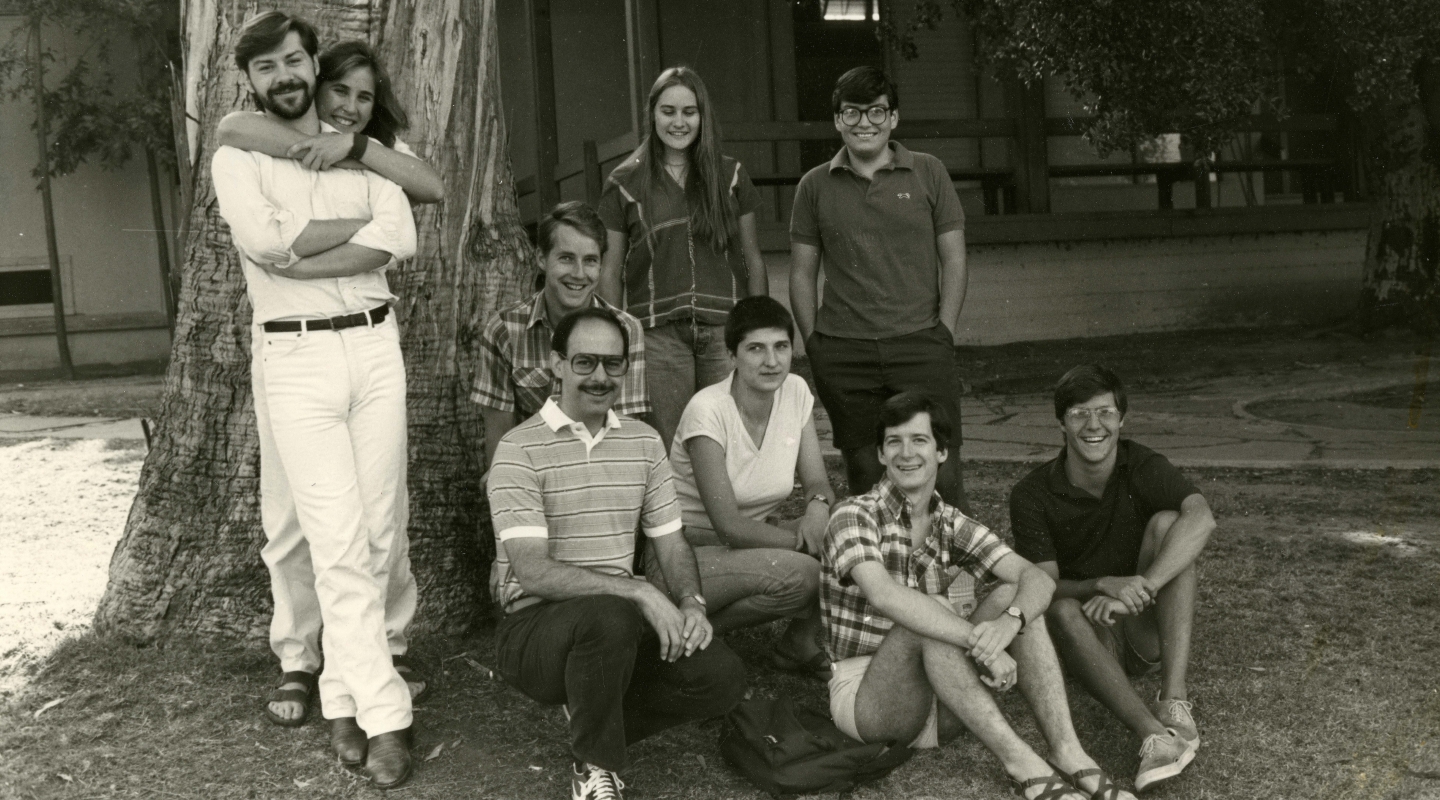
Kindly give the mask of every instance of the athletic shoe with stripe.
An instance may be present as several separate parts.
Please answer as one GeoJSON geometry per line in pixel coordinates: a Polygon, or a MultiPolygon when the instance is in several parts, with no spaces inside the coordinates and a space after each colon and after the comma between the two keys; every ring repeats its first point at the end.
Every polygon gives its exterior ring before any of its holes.
{"type": "Polygon", "coordinates": [[[581,765],[572,766],[572,800],[624,800],[621,791],[625,786],[616,773],[589,764],[581,765]]]}
{"type": "Polygon", "coordinates": [[[1165,734],[1152,734],[1145,739],[1140,750],[1140,764],[1134,781],[1136,792],[1142,792],[1176,776],[1193,760],[1195,752],[1175,730],[1168,730],[1165,734]]]}
{"type": "Polygon", "coordinates": [[[1153,710],[1157,718],[1162,725],[1177,732],[1186,742],[1192,752],[1198,750],[1200,743],[1197,727],[1192,714],[1193,704],[1187,701],[1176,699],[1161,699],[1157,697],[1153,710]]]}

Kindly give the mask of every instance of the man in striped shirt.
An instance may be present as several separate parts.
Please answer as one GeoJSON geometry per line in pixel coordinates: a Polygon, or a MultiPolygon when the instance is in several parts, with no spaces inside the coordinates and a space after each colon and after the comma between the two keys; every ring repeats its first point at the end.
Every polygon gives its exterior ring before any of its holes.
{"type": "Polygon", "coordinates": [[[873,490],[838,504],[827,528],[822,558],[821,608],[833,667],[829,688],[832,718],[843,732],[865,742],[898,741],[929,749],[956,735],[964,724],[998,757],[1022,798],[1053,800],[1135,800],[1114,786],[1078,742],[1071,720],[1060,667],[1042,618],[1055,587],[1048,575],[1012,551],[989,530],[940,498],[935,486],[939,465],[947,459],[952,431],[943,409],[923,393],[901,392],[880,405],[875,435],[885,474],[873,490]],[[1048,745],[1053,768],[1013,731],[986,687],[1006,692],[1019,681],[1048,745]],[[952,566],[982,577],[988,573],[1001,581],[968,619],[957,614],[945,597],[952,566]]]}
{"type": "Polygon", "coordinates": [[[628,333],[613,311],[591,306],[569,313],[556,325],[549,363],[562,388],[538,413],[507,433],[498,445],[487,483],[497,542],[498,590],[495,597],[505,613],[496,630],[496,663],[503,678],[538,702],[564,705],[569,720],[573,798],[618,798],[622,785],[615,773],[628,766],[627,745],[672,726],[728,712],[740,699],[745,688],[744,665],[722,641],[713,641],[694,555],[684,536],[669,465],[659,434],[646,424],[614,414],[612,407],[628,367],[628,333]],[[670,595],[632,574],[637,528],[649,539],[670,595]]]}

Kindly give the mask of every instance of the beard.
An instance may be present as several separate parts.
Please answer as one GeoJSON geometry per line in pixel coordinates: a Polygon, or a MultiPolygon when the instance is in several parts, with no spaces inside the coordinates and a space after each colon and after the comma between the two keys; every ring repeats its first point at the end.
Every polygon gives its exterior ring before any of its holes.
{"type": "Polygon", "coordinates": [[[265,94],[254,93],[255,100],[261,109],[285,120],[294,120],[304,116],[310,110],[313,100],[313,88],[300,80],[292,80],[271,85],[265,94]],[[299,101],[291,102],[277,100],[275,96],[297,89],[302,91],[299,101]]]}

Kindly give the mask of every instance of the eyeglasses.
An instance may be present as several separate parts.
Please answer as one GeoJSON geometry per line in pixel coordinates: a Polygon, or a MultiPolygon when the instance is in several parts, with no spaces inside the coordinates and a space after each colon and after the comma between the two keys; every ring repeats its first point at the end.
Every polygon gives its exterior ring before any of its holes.
{"type": "Polygon", "coordinates": [[[1097,420],[1103,424],[1113,424],[1121,419],[1121,413],[1117,408],[1109,407],[1094,409],[1075,407],[1067,410],[1064,416],[1067,423],[1074,425],[1082,425],[1091,420],[1097,420]]]}
{"type": "Polygon", "coordinates": [[[571,355],[567,359],[571,369],[575,374],[584,376],[592,374],[598,366],[603,364],[604,372],[611,377],[618,377],[627,374],[630,364],[627,356],[605,356],[587,353],[576,353],[571,355]]]}
{"type": "Polygon", "coordinates": [[[839,114],[841,122],[848,126],[855,126],[859,124],[863,115],[872,124],[879,125],[887,121],[892,109],[886,105],[874,105],[862,110],[853,106],[843,108],[839,114]]]}

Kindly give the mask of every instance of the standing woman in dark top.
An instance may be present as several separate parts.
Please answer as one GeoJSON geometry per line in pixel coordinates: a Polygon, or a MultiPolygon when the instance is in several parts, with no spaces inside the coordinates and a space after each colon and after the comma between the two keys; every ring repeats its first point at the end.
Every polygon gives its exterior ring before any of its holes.
{"type": "Polygon", "coordinates": [[[639,319],[644,326],[648,389],[653,409],[653,421],[668,449],[686,404],[697,390],[726,378],[731,368],[724,339],[724,325],[732,307],[742,297],[768,293],[768,277],[759,249],[754,217],[760,198],[741,163],[720,153],[720,133],[705,85],[694,71],[682,66],[666,69],[652,86],[647,105],[650,127],[640,145],[608,178],[598,210],[609,234],[600,283],[601,295],[639,319]]]}

